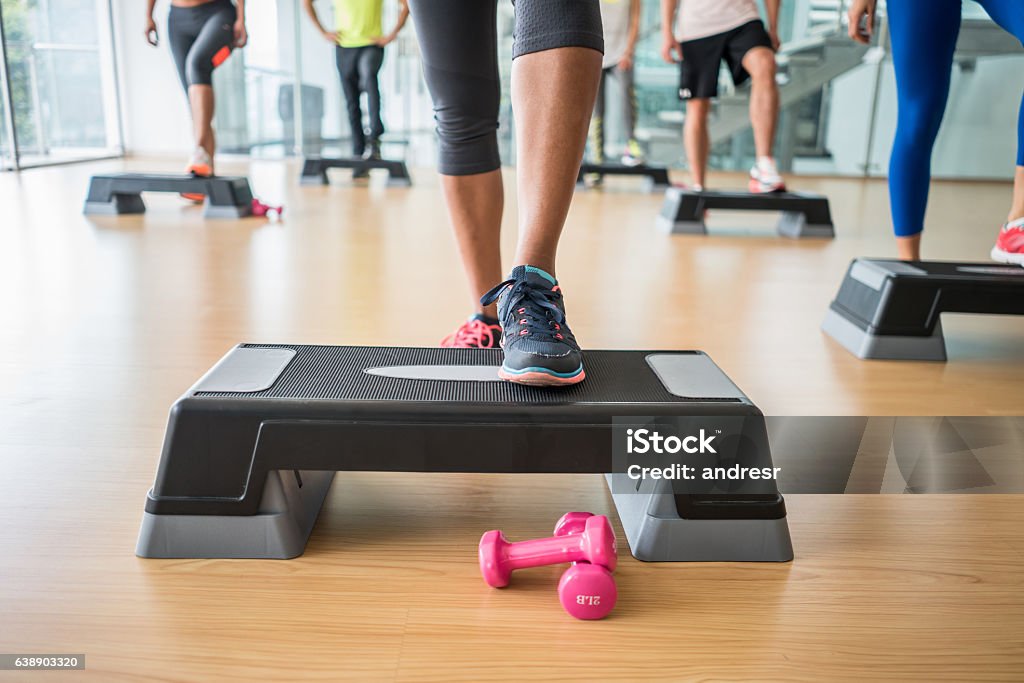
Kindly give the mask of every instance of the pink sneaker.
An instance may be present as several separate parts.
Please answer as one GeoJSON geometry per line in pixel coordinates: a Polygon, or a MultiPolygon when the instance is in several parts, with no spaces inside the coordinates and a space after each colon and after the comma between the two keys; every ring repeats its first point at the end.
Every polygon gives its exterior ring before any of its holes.
{"type": "Polygon", "coordinates": [[[446,337],[441,342],[439,346],[449,348],[499,348],[502,335],[502,327],[497,323],[490,323],[478,314],[469,318],[454,332],[446,337]]]}
{"type": "Polygon", "coordinates": [[[1024,266],[1024,217],[1004,225],[1000,231],[995,244],[991,252],[991,258],[999,262],[1024,266]]]}

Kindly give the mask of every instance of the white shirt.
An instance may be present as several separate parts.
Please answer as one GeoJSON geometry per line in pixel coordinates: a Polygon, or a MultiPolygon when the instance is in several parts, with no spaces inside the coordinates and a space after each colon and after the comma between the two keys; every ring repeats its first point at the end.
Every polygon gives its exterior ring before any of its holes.
{"type": "Polygon", "coordinates": [[[677,14],[675,36],[677,41],[682,42],[707,37],[728,31],[760,17],[755,0],[682,0],[677,14]]]}
{"type": "Polygon", "coordinates": [[[605,50],[602,68],[609,68],[618,64],[625,55],[628,46],[631,8],[631,0],[601,0],[600,6],[604,35],[605,50]]]}

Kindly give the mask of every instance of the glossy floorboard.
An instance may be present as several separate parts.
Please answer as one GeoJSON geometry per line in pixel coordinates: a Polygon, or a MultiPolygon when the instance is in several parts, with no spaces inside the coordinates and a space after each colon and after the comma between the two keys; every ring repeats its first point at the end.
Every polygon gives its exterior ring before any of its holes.
{"type": "MultiPolygon", "coordinates": [[[[121,169],[174,171],[176,163],[110,162],[0,175],[0,494],[0,651],[85,652],[91,680],[315,679],[338,680],[620,679],[660,678],[1010,680],[1024,672],[1024,499],[1011,496],[793,496],[788,503],[797,559],[788,565],[649,565],[626,559],[617,573],[622,600],[612,619],[590,624],[574,622],[556,604],[557,567],[525,572],[508,591],[491,591],[479,580],[474,554],[480,532],[496,526],[519,538],[544,534],[565,509],[610,510],[599,476],[350,475],[338,478],[305,556],[293,561],[146,561],[132,555],[145,490],[152,480],[169,404],[237,341],[433,345],[469,311],[434,175],[414,168],[414,188],[352,187],[342,172],[330,187],[299,187],[296,164],[225,165],[221,172],[250,172],[256,195],[286,205],[285,221],[210,221],[175,197],[149,196],[146,216],[86,218],[80,214],[88,173],[121,169]]],[[[709,237],[666,237],[652,228],[660,197],[632,192],[633,181],[610,181],[607,191],[579,194],[569,219],[559,265],[574,329],[590,348],[701,348],[769,414],[1023,414],[1024,318],[952,317],[945,322],[949,363],[859,362],[817,329],[851,257],[891,254],[884,183],[833,179],[803,181],[800,188],[829,194],[839,236],[833,241],[789,241],[772,235],[770,218],[715,212],[709,237]]],[[[1007,184],[941,183],[933,193],[926,257],[984,261],[1005,208],[1007,184]]],[[[514,210],[508,211],[507,255],[514,241],[514,210]]],[[[76,675],[36,673],[29,680],[63,680],[76,675]]],[[[721,176],[719,186],[739,185],[739,177],[721,176]]],[[[0,680],[25,680],[24,674],[0,672],[0,680]]]]}

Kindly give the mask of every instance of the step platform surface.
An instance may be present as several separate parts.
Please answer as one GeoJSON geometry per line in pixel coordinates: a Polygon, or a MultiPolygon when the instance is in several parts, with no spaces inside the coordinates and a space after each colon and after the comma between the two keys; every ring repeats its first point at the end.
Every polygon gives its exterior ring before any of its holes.
{"type": "MultiPolygon", "coordinates": [[[[233,349],[172,407],[155,483],[148,495],[136,553],[145,557],[291,557],[301,554],[335,472],[613,473],[612,419],[646,416],[740,416],[764,431],[761,412],[704,353],[689,351],[585,351],[586,381],[568,388],[533,388],[498,380],[501,350],[243,344],[233,349]]],[[[757,504],[674,494],[671,490],[614,492],[613,496],[633,551],[640,559],[787,561],[792,555],[781,495],[757,504]],[[690,510],[689,519],[671,511],[690,510]]]]}
{"type": "Polygon", "coordinates": [[[304,159],[300,180],[302,185],[327,185],[329,181],[327,173],[329,169],[336,168],[351,169],[353,173],[353,178],[366,177],[372,169],[384,169],[388,171],[388,186],[408,187],[412,185],[411,177],[405,162],[400,160],[372,159],[337,157],[333,158],[325,157],[309,157],[304,159]]]}
{"type": "Polygon", "coordinates": [[[641,176],[647,179],[647,189],[652,192],[664,190],[670,186],[668,168],[661,166],[649,166],[645,164],[634,166],[629,166],[622,164],[605,164],[583,163],[579,171],[577,181],[577,187],[581,188],[585,187],[584,181],[586,175],[594,174],[603,177],[608,175],[641,176]]]}
{"type": "Polygon", "coordinates": [[[705,212],[710,209],[749,211],[772,211],[781,213],[776,227],[779,234],[790,238],[813,237],[834,238],[834,230],[828,198],[819,194],[790,192],[768,193],[754,193],[738,191],[715,191],[707,190],[696,192],[677,187],[667,189],[661,210],[656,220],[656,226],[662,231],[673,234],[707,234],[705,212]]]}
{"type": "Polygon", "coordinates": [[[858,258],[851,263],[823,323],[824,331],[861,359],[920,360],[946,361],[947,357],[940,317],[942,313],[974,313],[1012,315],[1024,315],[1024,267],[991,263],[909,262],[893,260],[858,258]]]}
{"type": "Polygon", "coordinates": [[[189,175],[148,174],[138,173],[121,173],[92,176],[84,209],[85,214],[111,215],[144,213],[146,209],[141,194],[145,192],[181,193],[200,194],[205,196],[204,215],[209,218],[237,218],[251,215],[253,195],[247,178],[227,176],[197,177],[189,175]]]}

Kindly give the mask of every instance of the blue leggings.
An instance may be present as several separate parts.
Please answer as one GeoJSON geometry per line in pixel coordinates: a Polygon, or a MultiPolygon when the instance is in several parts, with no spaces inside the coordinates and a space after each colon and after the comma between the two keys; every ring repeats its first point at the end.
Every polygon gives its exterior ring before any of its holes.
{"type": "MultiPolygon", "coordinates": [[[[962,0],[890,0],[887,4],[898,97],[897,127],[889,169],[889,186],[892,217],[896,235],[903,238],[922,232],[929,189],[932,151],[945,109],[949,92],[954,52],[960,27],[962,0]]],[[[1024,0],[978,0],[992,19],[1000,26],[1024,42],[1024,0]]],[[[1024,101],[1022,101],[1018,122],[1017,166],[1024,166],[1024,101]]]]}

